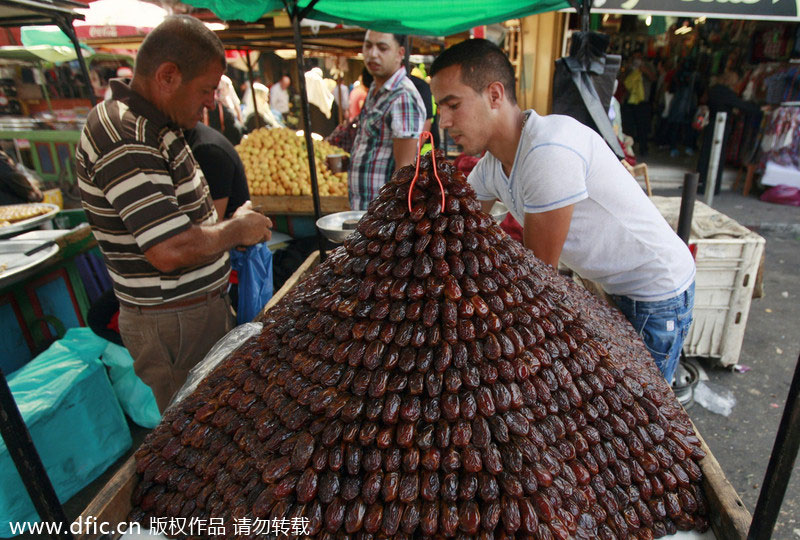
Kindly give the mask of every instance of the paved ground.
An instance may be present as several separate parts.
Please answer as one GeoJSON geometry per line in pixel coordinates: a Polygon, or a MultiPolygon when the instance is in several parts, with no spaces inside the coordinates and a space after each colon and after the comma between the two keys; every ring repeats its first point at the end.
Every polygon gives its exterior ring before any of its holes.
{"type": "MultiPolygon", "coordinates": [[[[800,208],[761,203],[754,195],[745,198],[729,189],[736,172],[727,171],[723,192],[715,198],[713,207],[762,235],[766,240],[766,255],[764,279],[764,296],[752,302],[739,363],[752,369],[744,373],[736,373],[701,362],[711,381],[732,391],[737,402],[730,416],[726,417],[711,413],[696,404],[688,411],[731,482],[751,512],[755,506],[800,349],[800,333],[798,327],[800,312],[798,273],[800,266],[800,208]]],[[[694,157],[681,156],[674,159],[662,156],[652,156],[648,159],[656,195],[678,196],[683,170],[693,167],[694,157]]],[[[800,474],[796,473],[791,479],[780,517],[773,536],[775,540],[800,539],[800,474]]],[[[68,517],[73,518],[78,515],[124,460],[120,460],[110,471],[65,504],[68,517]]],[[[140,443],[146,431],[133,425],[134,449],[140,443]]]]}
{"type": "MultiPolygon", "coordinates": [[[[800,265],[800,208],[763,203],[752,196],[745,198],[738,193],[723,191],[714,201],[713,207],[762,235],[766,240],[766,255],[764,271],[764,297],[752,301],[739,363],[752,369],[744,373],[712,367],[706,362],[702,363],[711,381],[732,391],[737,401],[729,418],[714,414],[697,405],[688,411],[732,484],[749,510],[754,511],[800,349],[800,333],[797,328],[800,315],[798,272],[800,265]]],[[[795,472],[791,480],[773,536],[775,540],[800,538],[800,473],[795,472]]],[[[678,190],[657,190],[660,195],[678,195],[678,190]]]]}
{"type": "MultiPolygon", "coordinates": [[[[696,404],[688,412],[751,514],[755,508],[785,403],[789,387],[800,353],[800,334],[798,326],[800,319],[800,283],[798,279],[800,264],[800,208],[764,203],[756,198],[757,189],[746,198],[731,189],[738,172],[726,168],[723,179],[723,191],[713,199],[712,207],[763,236],[766,240],[763,297],[752,301],[739,363],[751,369],[744,374],[716,367],[701,359],[700,364],[705,370],[711,383],[720,385],[733,393],[737,402],[729,417],[712,413],[696,404]]],[[[697,158],[683,153],[673,158],[662,152],[656,152],[647,159],[652,187],[656,195],[679,196],[684,174],[693,169],[697,158]]],[[[800,474],[795,467],[772,538],[776,540],[800,539],[800,474]]]]}

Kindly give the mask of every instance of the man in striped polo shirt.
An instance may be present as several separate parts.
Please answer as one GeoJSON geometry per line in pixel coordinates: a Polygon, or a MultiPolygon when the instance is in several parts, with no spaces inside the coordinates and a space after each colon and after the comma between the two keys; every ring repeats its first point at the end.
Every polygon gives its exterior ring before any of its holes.
{"type": "Polygon", "coordinates": [[[237,209],[229,221],[218,218],[206,183],[181,130],[193,128],[202,118],[204,108],[214,108],[214,92],[226,65],[222,42],[196,18],[189,16],[170,16],[147,36],[138,52],[134,74],[130,84],[117,80],[112,81],[112,99],[95,107],[88,116],[77,152],[77,174],[84,208],[107,265],[120,306],[119,326],[123,341],[134,358],[135,371],[152,389],[161,412],[184,382],[189,371],[234,324],[226,289],[230,269],[227,250],[239,245],[251,245],[270,239],[271,221],[252,209],[249,201],[237,209]]]}

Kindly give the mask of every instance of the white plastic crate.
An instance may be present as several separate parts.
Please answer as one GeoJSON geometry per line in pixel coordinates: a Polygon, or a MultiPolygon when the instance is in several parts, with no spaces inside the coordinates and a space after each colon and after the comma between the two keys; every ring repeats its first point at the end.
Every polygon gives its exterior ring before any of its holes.
{"type": "MultiPolygon", "coordinates": [[[[694,210],[690,244],[697,245],[696,258],[697,272],[693,322],[684,346],[685,355],[716,358],[723,367],[738,363],[754,288],[765,247],[764,238],[717,211],[698,201],[694,210]]],[[[680,204],[680,198],[652,197],[654,203],[671,226],[676,227],[680,204]]]]}

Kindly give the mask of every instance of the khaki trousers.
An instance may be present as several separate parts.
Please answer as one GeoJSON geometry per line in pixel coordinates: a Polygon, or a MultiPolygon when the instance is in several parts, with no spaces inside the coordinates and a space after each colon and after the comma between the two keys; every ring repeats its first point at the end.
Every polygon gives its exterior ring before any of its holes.
{"type": "Polygon", "coordinates": [[[134,371],[153,391],[159,410],[163,413],[173,396],[183,385],[190,369],[200,362],[215,343],[234,327],[234,320],[227,294],[206,297],[198,303],[188,307],[152,309],[120,305],[119,326],[123,342],[134,359],[134,371]]]}

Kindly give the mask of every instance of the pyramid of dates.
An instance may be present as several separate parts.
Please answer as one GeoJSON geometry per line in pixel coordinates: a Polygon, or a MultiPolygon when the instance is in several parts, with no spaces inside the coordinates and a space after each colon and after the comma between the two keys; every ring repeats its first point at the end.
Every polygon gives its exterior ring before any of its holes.
{"type": "Polygon", "coordinates": [[[437,169],[446,193],[443,205],[430,154],[422,158],[409,212],[408,194],[415,168],[399,169],[346,241],[263,317],[263,332],[248,341],[204,379],[193,394],[171,408],[135,455],[139,482],[133,494],[131,519],[147,522],[157,516],[223,520],[226,538],[252,537],[233,525],[239,520],[305,520],[304,536],[323,539],[420,538],[647,539],[708,526],[708,506],[700,485],[702,450],[689,420],[638,337],[623,316],[536,259],[483,212],[464,176],[438,154],[437,169]]]}

